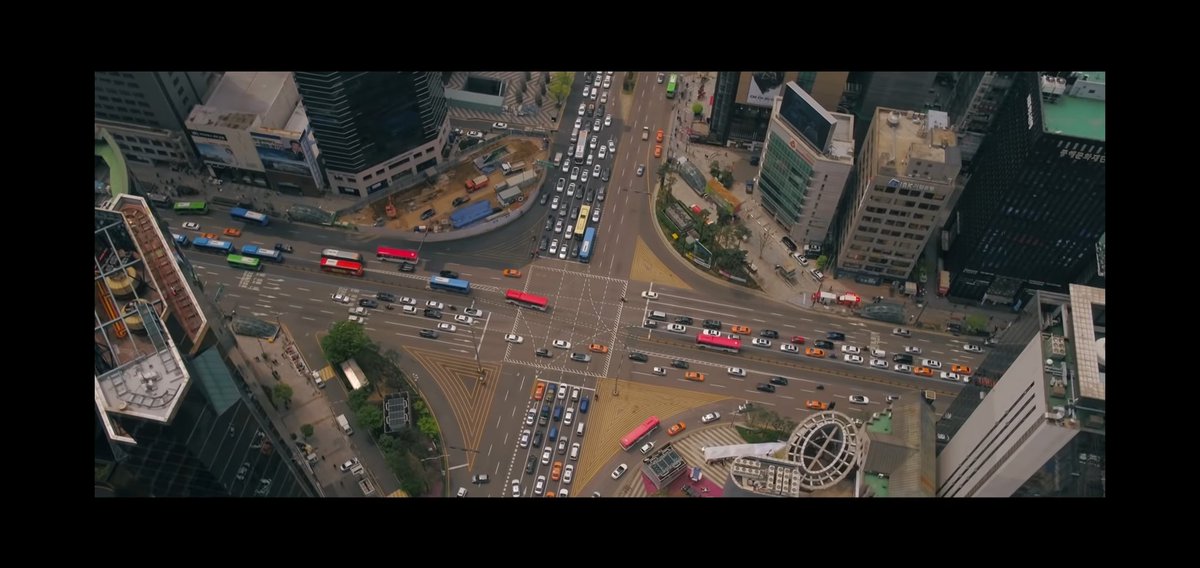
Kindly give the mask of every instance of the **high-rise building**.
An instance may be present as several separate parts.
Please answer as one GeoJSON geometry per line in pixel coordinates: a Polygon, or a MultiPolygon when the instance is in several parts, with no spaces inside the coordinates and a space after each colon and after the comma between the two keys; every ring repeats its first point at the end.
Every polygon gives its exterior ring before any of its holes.
{"type": "Polygon", "coordinates": [[[949,121],[945,112],[935,111],[924,113],[880,107],[876,109],[865,143],[858,157],[853,185],[842,206],[838,227],[836,256],[838,273],[850,273],[898,281],[907,280],[912,273],[931,235],[946,222],[956,195],[955,179],[961,166],[955,135],[949,128],[949,121]]]}
{"type": "Polygon", "coordinates": [[[772,113],[774,99],[782,94],[782,85],[794,80],[819,104],[826,109],[835,109],[844,89],[849,72],[735,72],[723,71],[717,73],[717,79],[712,89],[712,105],[709,135],[706,141],[711,144],[726,145],[730,140],[752,148],[759,146],[764,140],[772,113]]]}
{"type": "Polygon", "coordinates": [[[1105,495],[1105,318],[1105,290],[1070,284],[1069,295],[1039,290],[1025,307],[1022,317],[1000,335],[999,343],[991,347],[977,373],[995,373],[1001,377],[982,400],[974,403],[964,390],[949,410],[962,422],[938,456],[938,497],[1101,496],[1105,495]]]}
{"type": "Polygon", "coordinates": [[[946,268],[951,274],[950,296],[1005,304],[1015,302],[1022,286],[1064,292],[1069,281],[1077,275],[1105,228],[1105,93],[1103,72],[1068,73],[1065,77],[1028,72],[1018,73],[974,162],[973,172],[947,226],[946,268]]]}
{"type": "Polygon", "coordinates": [[[956,74],[953,100],[948,110],[956,134],[964,165],[969,164],[973,159],[989,129],[1004,98],[1012,84],[1014,72],[970,71],[956,74]]]}
{"type": "Polygon", "coordinates": [[[440,72],[307,72],[296,72],[296,80],[330,185],[343,194],[364,195],[390,186],[436,165],[447,157],[449,128],[447,105],[440,72]]]}
{"type": "Polygon", "coordinates": [[[222,74],[217,72],[131,72],[99,71],[94,73],[95,85],[94,95],[96,123],[111,133],[123,153],[128,159],[144,163],[180,165],[195,165],[199,163],[197,152],[186,135],[184,123],[193,106],[203,103],[215,87],[222,74]]]}
{"type": "Polygon", "coordinates": [[[174,239],[144,199],[130,194],[135,188],[112,134],[97,128],[97,158],[106,179],[98,179],[114,196],[101,195],[94,217],[94,317],[95,487],[97,496],[170,496],[174,497],[251,496],[314,496],[313,486],[297,466],[290,447],[268,419],[229,358],[235,348],[221,316],[203,295],[191,266],[178,251],[174,239]]]}
{"type": "Polygon", "coordinates": [[[825,242],[841,196],[853,167],[854,145],[852,137],[853,116],[828,112],[792,81],[784,87],[782,97],[776,99],[762,155],[758,187],[763,210],[782,226],[793,241],[820,245],[825,242]]]}

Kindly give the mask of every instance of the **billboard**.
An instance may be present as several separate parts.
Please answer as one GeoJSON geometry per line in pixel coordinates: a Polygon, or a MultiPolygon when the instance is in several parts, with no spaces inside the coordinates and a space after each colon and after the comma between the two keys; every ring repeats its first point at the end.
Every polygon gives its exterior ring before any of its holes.
{"type": "Polygon", "coordinates": [[[230,146],[228,138],[223,134],[192,130],[188,131],[203,160],[212,165],[241,168],[245,167],[237,157],[234,149],[230,146]]]}
{"type": "Polygon", "coordinates": [[[295,175],[310,176],[312,171],[306,159],[306,153],[302,142],[303,134],[279,130],[261,130],[249,132],[258,155],[265,169],[295,175]]]}
{"type": "Polygon", "coordinates": [[[734,102],[747,105],[767,108],[771,108],[776,97],[780,95],[785,84],[798,78],[799,72],[743,72],[739,78],[738,89],[738,95],[734,102]]]}
{"type": "Polygon", "coordinates": [[[794,81],[786,85],[779,113],[780,117],[821,152],[827,151],[832,137],[836,119],[798,86],[794,81]]]}

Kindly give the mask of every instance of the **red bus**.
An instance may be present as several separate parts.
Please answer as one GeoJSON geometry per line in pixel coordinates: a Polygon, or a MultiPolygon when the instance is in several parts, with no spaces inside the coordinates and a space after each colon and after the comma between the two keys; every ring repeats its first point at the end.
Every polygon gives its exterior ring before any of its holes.
{"type": "Polygon", "coordinates": [[[506,302],[522,307],[534,309],[542,311],[546,311],[548,306],[548,299],[540,296],[524,293],[513,289],[509,289],[506,294],[506,302]]]}
{"type": "Polygon", "coordinates": [[[740,352],[741,344],[740,340],[719,336],[714,336],[701,333],[697,337],[697,345],[701,348],[736,353],[740,352]]]}
{"type": "Polygon", "coordinates": [[[627,451],[635,445],[655,431],[659,427],[660,423],[659,419],[655,416],[651,416],[620,440],[621,448],[627,451]]]}
{"type": "Polygon", "coordinates": [[[407,263],[414,264],[418,263],[418,255],[416,251],[407,249],[398,249],[381,246],[377,248],[377,258],[381,260],[407,263]]]}
{"type": "Polygon", "coordinates": [[[349,274],[360,277],[363,276],[363,268],[360,263],[344,260],[340,260],[332,258],[322,258],[320,262],[322,271],[349,274]]]}

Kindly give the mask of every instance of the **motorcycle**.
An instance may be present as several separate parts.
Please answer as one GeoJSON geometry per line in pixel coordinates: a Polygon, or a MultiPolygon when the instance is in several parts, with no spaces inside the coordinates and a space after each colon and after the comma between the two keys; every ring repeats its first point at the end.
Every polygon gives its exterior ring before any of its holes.
{"type": "Polygon", "coordinates": [[[385,307],[388,310],[393,310],[394,308],[395,307],[391,304],[386,304],[385,307]]]}

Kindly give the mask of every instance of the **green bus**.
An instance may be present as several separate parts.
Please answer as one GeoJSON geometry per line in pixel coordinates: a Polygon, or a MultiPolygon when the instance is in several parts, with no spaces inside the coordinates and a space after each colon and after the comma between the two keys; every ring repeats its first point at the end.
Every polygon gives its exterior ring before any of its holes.
{"type": "Polygon", "coordinates": [[[670,99],[675,97],[676,92],[677,88],[677,81],[678,79],[677,74],[671,74],[668,79],[666,91],[666,97],[670,99]]]}
{"type": "Polygon", "coordinates": [[[262,270],[262,264],[259,259],[238,255],[227,255],[227,263],[232,267],[249,270],[260,271],[262,270]]]}
{"type": "Polygon", "coordinates": [[[198,214],[208,214],[208,207],[206,201],[188,201],[186,202],[179,202],[174,204],[173,209],[174,212],[181,215],[198,214]]]}

